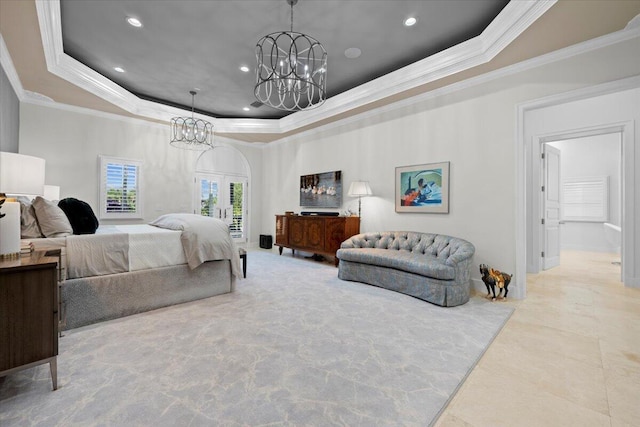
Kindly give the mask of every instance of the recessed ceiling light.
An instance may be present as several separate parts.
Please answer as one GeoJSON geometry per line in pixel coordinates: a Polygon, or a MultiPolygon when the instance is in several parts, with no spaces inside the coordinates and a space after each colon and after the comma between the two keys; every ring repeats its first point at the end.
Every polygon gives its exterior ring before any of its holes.
{"type": "Polygon", "coordinates": [[[345,50],[344,54],[346,57],[352,59],[357,58],[362,55],[360,54],[362,53],[360,49],[355,47],[353,47],[345,50]]]}
{"type": "Polygon", "coordinates": [[[138,19],[134,17],[127,17],[127,21],[131,26],[139,28],[142,27],[142,22],[138,19]]]}
{"type": "Polygon", "coordinates": [[[114,67],[114,69],[115,71],[120,73],[124,73],[126,71],[121,67],[114,67]]]}
{"type": "Polygon", "coordinates": [[[404,25],[408,27],[415,25],[417,22],[417,18],[413,17],[409,17],[404,21],[404,25]]]}
{"type": "Polygon", "coordinates": [[[250,108],[248,107],[243,107],[243,111],[250,111],[250,108]]]}
{"type": "Polygon", "coordinates": [[[240,70],[243,72],[248,72],[250,71],[249,67],[248,67],[244,65],[240,67],[240,70]]]}

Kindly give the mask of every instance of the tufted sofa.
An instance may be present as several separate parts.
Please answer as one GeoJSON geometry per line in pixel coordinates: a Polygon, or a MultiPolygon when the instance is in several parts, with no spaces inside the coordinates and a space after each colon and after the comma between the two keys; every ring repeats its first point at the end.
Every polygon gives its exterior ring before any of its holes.
{"type": "Polygon", "coordinates": [[[411,232],[381,232],[358,234],[343,242],[336,255],[339,260],[339,268],[338,277],[343,280],[357,281],[400,292],[442,306],[454,306],[464,304],[469,300],[470,282],[470,268],[475,249],[473,245],[465,240],[445,235],[411,232]]]}

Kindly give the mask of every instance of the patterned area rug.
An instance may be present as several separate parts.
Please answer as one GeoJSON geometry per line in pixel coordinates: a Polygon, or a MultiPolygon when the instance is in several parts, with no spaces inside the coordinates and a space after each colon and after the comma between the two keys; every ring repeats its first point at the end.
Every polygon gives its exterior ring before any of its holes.
{"type": "Polygon", "coordinates": [[[394,292],[359,283],[340,281],[333,265],[262,251],[248,252],[248,279],[238,280],[236,292],[68,331],[60,341],[58,390],[52,393],[48,364],[0,378],[0,426],[68,426],[72,425],[157,426],[249,426],[276,425],[423,426],[432,424],[508,318],[513,309],[475,297],[461,307],[443,308],[394,292]]]}

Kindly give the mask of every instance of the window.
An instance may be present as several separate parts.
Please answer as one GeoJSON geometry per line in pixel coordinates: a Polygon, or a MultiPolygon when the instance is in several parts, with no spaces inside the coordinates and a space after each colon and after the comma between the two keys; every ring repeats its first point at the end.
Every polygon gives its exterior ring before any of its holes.
{"type": "Polygon", "coordinates": [[[597,222],[608,222],[609,180],[608,176],[568,178],[563,181],[563,220],[568,221],[597,222]]]}
{"type": "Polygon", "coordinates": [[[101,169],[100,182],[100,219],[142,218],[141,172],[142,163],[141,161],[104,156],[100,156],[101,169]]]}

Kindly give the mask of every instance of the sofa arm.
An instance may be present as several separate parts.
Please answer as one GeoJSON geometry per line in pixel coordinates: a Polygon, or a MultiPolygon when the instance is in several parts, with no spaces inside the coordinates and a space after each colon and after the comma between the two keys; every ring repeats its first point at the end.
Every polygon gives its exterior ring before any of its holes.
{"type": "Polygon", "coordinates": [[[454,238],[449,242],[450,250],[449,255],[445,262],[448,265],[454,266],[462,262],[472,258],[475,252],[475,248],[474,245],[467,241],[459,239],[454,238]]]}

